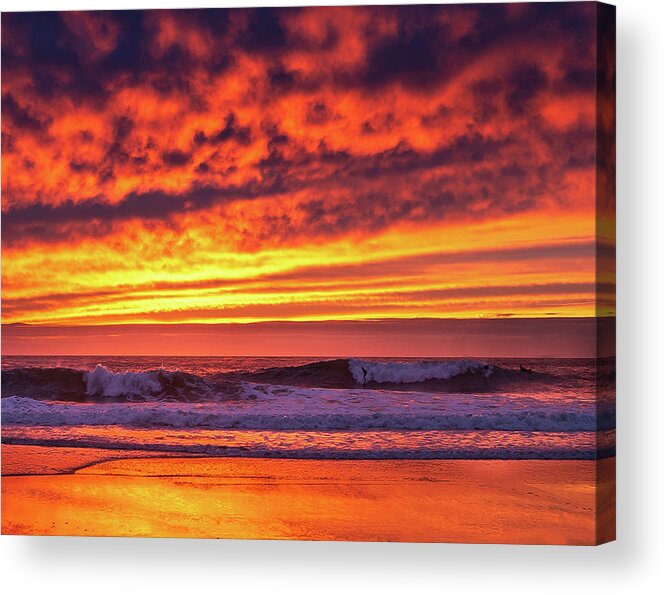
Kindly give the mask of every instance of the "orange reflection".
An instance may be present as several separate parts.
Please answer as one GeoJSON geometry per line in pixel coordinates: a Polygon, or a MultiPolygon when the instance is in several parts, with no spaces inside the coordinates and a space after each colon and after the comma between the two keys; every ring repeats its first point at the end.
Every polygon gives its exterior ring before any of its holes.
{"type": "Polygon", "coordinates": [[[614,459],[585,461],[323,461],[251,459],[174,459],[129,459],[97,464],[70,475],[4,477],[2,489],[2,532],[14,534],[147,536],[384,541],[434,541],[491,543],[534,543],[593,544],[610,537],[606,529],[595,524],[596,466],[601,479],[614,468],[614,459]]]}

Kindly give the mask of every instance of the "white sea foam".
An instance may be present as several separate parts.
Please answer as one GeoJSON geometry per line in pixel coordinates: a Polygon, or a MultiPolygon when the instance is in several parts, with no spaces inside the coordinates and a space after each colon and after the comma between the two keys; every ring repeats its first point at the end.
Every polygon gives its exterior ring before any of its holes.
{"type": "Polygon", "coordinates": [[[139,395],[159,393],[163,386],[162,381],[168,379],[169,372],[159,370],[155,371],[114,373],[99,363],[91,372],[85,372],[86,388],[87,394],[108,397],[115,397],[134,394],[139,395]]]}
{"type": "Polygon", "coordinates": [[[472,396],[461,394],[436,395],[409,391],[318,389],[272,386],[248,383],[243,386],[242,396],[234,401],[197,403],[173,402],[111,403],[80,403],[46,402],[18,396],[3,398],[2,421],[6,424],[55,426],[96,425],[119,425],[133,427],[293,430],[357,430],[380,429],[407,430],[510,430],[533,431],[594,431],[597,425],[613,427],[613,417],[597,418],[593,407],[573,402],[549,403],[530,398],[472,396]]]}
{"type": "Polygon", "coordinates": [[[470,373],[490,377],[494,368],[474,359],[465,359],[450,361],[394,362],[387,362],[367,361],[359,359],[349,359],[349,369],[357,383],[363,384],[371,382],[384,383],[416,383],[434,379],[447,380],[459,375],[470,373]]]}

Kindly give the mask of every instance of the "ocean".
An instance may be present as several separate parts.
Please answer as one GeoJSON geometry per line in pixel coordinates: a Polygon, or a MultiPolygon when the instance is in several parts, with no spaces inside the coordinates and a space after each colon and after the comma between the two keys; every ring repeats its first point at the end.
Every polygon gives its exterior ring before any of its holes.
{"type": "Polygon", "coordinates": [[[37,357],[5,356],[2,360],[2,442],[9,444],[79,447],[217,456],[334,459],[591,459],[615,456],[614,360],[568,359],[337,358],[293,357],[111,357],[103,356],[37,357]]]}

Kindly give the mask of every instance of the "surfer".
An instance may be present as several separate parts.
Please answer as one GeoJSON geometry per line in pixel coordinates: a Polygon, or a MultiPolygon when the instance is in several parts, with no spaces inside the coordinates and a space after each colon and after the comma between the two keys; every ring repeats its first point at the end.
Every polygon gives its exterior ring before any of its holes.
{"type": "Polygon", "coordinates": [[[363,372],[363,385],[365,388],[367,381],[367,374],[368,372],[365,367],[361,367],[361,368],[363,372]]]}
{"type": "Polygon", "coordinates": [[[526,373],[530,374],[534,373],[533,369],[528,368],[520,364],[520,372],[522,373],[526,373]]]}

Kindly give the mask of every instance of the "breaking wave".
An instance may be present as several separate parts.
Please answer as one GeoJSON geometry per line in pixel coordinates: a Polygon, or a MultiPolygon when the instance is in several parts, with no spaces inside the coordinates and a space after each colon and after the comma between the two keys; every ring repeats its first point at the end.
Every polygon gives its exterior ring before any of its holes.
{"type": "Polygon", "coordinates": [[[320,361],[299,366],[275,367],[253,372],[236,372],[217,376],[248,381],[292,386],[330,388],[356,388],[360,387],[395,390],[421,390],[431,392],[485,392],[497,389],[502,386],[547,381],[549,375],[533,372],[526,374],[473,359],[410,361],[406,362],[365,360],[352,358],[320,361]]]}
{"type": "Polygon", "coordinates": [[[169,401],[195,401],[223,397],[233,397],[235,390],[229,383],[217,382],[192,374],[161,369],[138,372],[113,372],[102,365],[98,365],[90,371],[67,368],[20,368],[3,371],[2,378],[2,396],[17,394],[35,399],[47,400],[83,402],[92,401],[148,401],[152,400],[169,401]]]}
{"type": "MultiPolygon", "coordinates": [[[[74,401],[81,402],[101,400],[108,401],[138,401],[165,400],[200,401],[233,398],[238,389],[238,381],[316,388],[374,388],[378,389],[470,392],[496,389],[501,384],[515,379],[518,373],[471,359],[442,361],[392,362],[355,359],[336,359],[316,362],[304,365],[276,367],[252,372],[226,372],[203,376],[175,370],[158,369],[139,371],[114,372],[99,363],[93,370],[65,368],[19,368],[2,371],[2,392],[4,396],[17,395],[44,400],[74,401]]],[[[523,375],[518,379],[522,382],[527,380],[523,375]]]]}
{"type": "Polygon", "coordinates": [[[392,362],[384,362],[368,361],[357,359],[350,359],[347,364],[355,381],[360,384],[377,383],[404,384],[421,383],[430,380],[448,380],[459,375],[476,375],[488,378],[493,374],[494,367],[472,359],[466,359],[450,361],[392,362]]]}

